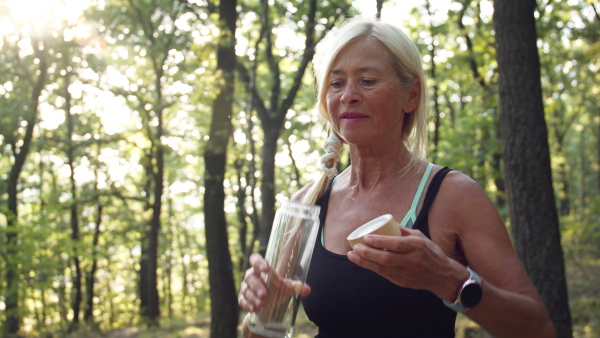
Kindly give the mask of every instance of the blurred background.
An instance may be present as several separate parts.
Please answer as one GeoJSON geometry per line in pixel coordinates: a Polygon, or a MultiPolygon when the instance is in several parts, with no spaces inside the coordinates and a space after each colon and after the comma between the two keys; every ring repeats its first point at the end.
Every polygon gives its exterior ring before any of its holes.
{"type": "MultiPolygon", "coordinates": [[[[430,89],[429,160],[467,173],[482,185],[510,227],[498,124],[499,102],[493,0],[282,1],[142,0],[0,0],[0,326],[3,337],[88,337],[103,336],[126,337],[233,337],[240,317],[236,291],[249,254],[265,249],[276,206],[319,175],[318,160],[328,131],[313,109],[316,96],[310,62],[323,35],[349,16],[374,15],[403,28],[421,49],[430,89]]],[[[553,184],[565,262],[573,337],[600,336],[600,19],[600,5],[592,0],[537,0],[536,23],[545,119],[550,150],[553,184]]],[[[458,336],[476,336],[476,325],[462,318],[457,325],[458,336]]],[[[300,314],[298,334],[310,334],[315,328],[300,314]]],[[[341,169],[349,165],[347,154],[342,154],[341,169]]]]}

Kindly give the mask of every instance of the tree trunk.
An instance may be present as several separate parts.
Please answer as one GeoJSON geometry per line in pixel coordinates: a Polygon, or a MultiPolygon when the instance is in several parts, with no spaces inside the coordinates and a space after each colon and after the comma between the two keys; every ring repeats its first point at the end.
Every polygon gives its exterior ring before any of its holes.
{"type": "Polygon", "coordinates": [[[268,128],[264,128],[264,141],[262,150],[261,177],[261,201],[262,205],[259,238],[259,252],[263,255],[265,254],[275,214],[275,158],[277,151],[277,142],[281,133],[282,124],[284,120],[283,119],[281,125],[277,126],[272,125],[268,128]]]}
{"type": "MultiPolygon", "coordinates": [[[[101,197],[101,193],[99,187],[99,178],[98,167],[94,171],[94,176],[96,179],[96,183],[94,189],[94,193],[96,198],[96,202],[95,227],[92,241],[91,254],[91,266],[86,274],[85,282],[86,288],[85,287],[86,295],[86,305],[83,318],[85,323],[93,329],[97,329],[94,323],[94,300],[95,294],[96,274],[98,267],[98,246],[101,233],[101,227],[104,208],[101,197]]],[[[98,153],[100,152],[101,144],[97,142],[98,153]]]]}
{"type": "MultiPolygon", "coordinates": [[[[286,119],[286,114],[293,103],[301,86],[303,77],[306,69],[315,52],[315,48],[317,41],[315,31],[317,16],[317,0],[310,0],[308,6],[305,47],[298,69],[295,74],[291,86],[281,100],[280,96],[281,92],[280,71],[278,62],[274,56],[275,52],[271,39],[270,33],[267,33],[265,53],[273,81],[271,88],[270,109],[266,108],[265,102],[261,100],[257,92],[252,93],[253,98],[264,133],[264,143],[262,151],[262,164],[261,169],[262,179],[261,188],[262,210],[260,221],[259,242],[259,251],[264,254],[267,246],[275,213],[275,156],[277,152],[277,143],[286,119]]],[[[263,30],[272,31],[267,8],[263,8],[263,30]]],[[[248,74],[241,74],[247,78],[248,74]]],[[[343,14],[347,9],[342,9],[343,14]]],[[[331,27],[326,27],[327,31],[331,27]]]]}
{"type": "Polygon", "coordinates": [[[222,83],[218,94],[213,104],[213,114],[210,129],[209,140],[206,146],[204,155],[205,167],[205,193],[204,204],[206,248],[209,270],[209,277],[211,304],[211,338],[235,338],[237,334],[238,310],[236,290],[233,275],[233,266],[228,244],[227,225],[224,209],[225,194],[223,185],[225,173],[227,156],[227,148],[232,129],[230,117],[233,113],[234,74],[236,62],[235,45],[235,33],[237,16],[236,7],[236,0],[222,0],[219,5],[220,27],[219,43],[217,53],[217,67],[222,73],[222,83]]]}
{"type": "MultiPolygon", "coordinates": [[[[67,161],[70,171],[70,185],[71,193],[70,218],[71,232],[72,262],[74,269],[71,275],[73,285],[72,290],[71,306],[73,313],[73,317],[69,325],[68,332],[74,332],[78,330],[80,317],[82,300],[82,274],[79,247],[80,236],[78,196],[77,186],[75,178],[75,148],[73,136],[74,132],[74,117],[71,110],[71,95],[69,91],[71,73],[67,72],[64,77],[64,88],[65,110],[67,126],[66,148],[67,156],[67,161]]],[[[64,50],[64,57],[68,65],[70,56],[69,50],[64,50]]]]}
{"type": "Polygon", "coordinates": [[[559,224],[552,185],[549,151],[541,92],[539,56],[536,45],[537,38],[534,15],[536,0],[511,1],[507,0],[495,0],[494,23],[496,33],[500,97],[500,126],[510,221],[517,252],[542,298],[557,329],[558,337],[571,337],[571,321],[568,304],[563,255],[560,240],[559,224]]]}
{"type": "MultiPolygon", "coordinates": [[[[159,239],[161,227],[161,219],[163,203],[162,199],[164,191],[165,161],[165,148],[163,144],[164,128],[164,113],[165,103],[163,99],[163,85],[164,67],[168,51],[164,54],[152,55],[151,60],[153,66],[156,98],[154,105],[156,124],[154,130],[150,125],[154,118],[149,111],[146,111],[147,134],[151,145],[148,156],[148,165],[152,190],[151,195],[153,199],[151,204],[152,216],[148,225],[143,232],[142,246],[140,264],[140,313],[146,323],[151,327],[159,325],[160,315],[160,301],[158,289],[158,276],[157,272],[158,266],[159,239]]],[[[165,45],[158,43],[154,36],[155,32],[148,30],[146,33],[153,46],[164,48],[165,45]]]]}
{"type": "Polygon", "coordinates": [[[432,143],[433,143],[433,152],[434,159],[437,158],[437,153],[438,149],[441,123],[441,113],[439,101],[439,96],[438,92],[439,88],[439,83],[436,77],[436,64],[435,59],[436,53],[435,32],[432,18],[433,14],[431,10],[430,1],[426,0],[425,5],[429,20],[429,31],[432,38],[429,47],[429,53],[431,60],[430,78],[434,83],[432,92],[434,121],[434,130],[432,143]]]}
{"type": "MultiPolygon", "coordinates": [[[[84,313],[84,322],[93,327],[94,319],[93,315],[94,309],[94,304],[96,276],[98,261],[98,244],[101,232],[100,228],[102,219],[103,207],[98,194],[96,218],[94,234],[93,237],[91,258],[92,262],[91,266],[87,273],[85,282],[86,284],[86,307],[84,313]]],[[[95,191],[99,194],[98,189],[95,191]]]]}
{"type": "Polygon", "coordinates": [[[385,0],[376,0],[376,18],[379,19],[381,18],[381,15],[383,4],[385,0]]]}
{"type": "Polygon", "coordinates": [[[7,229],[5,237],[5,245],[3,254],[6,258],[5,276],[6,280],[5,299],[5,307],[4,311],[6,320],[3,330],[7,336],[13,336],[19,332],[21,323],[21,312],[19,308],[19,290],[20,286],[19,267],[20,263],[18,258],[19,254],[18,221],[18,186],[22,170],[32,142],[34,129],[37,121],[39,98],[45,85],[48,71],[48,66],[44,49],[44,43],[32,38],[32,48],[39,62],[38,70],[39,74],[35,80],[31,79],[32,88],[28,106],[29,110],[25,119],[27,123],[21,145],[12,144],[11,148],[19,151],[13,153],[14,161],[9,174],[7,189],[8,196],[7,229]]]}
{"type": "Polygon", "coordinates": [[[146,228],[142,242],[142,247],[140,265],[140,287],[141,315],[149,326],[158,326],[160,314],[160,306],[157,283],[157,264],[159,237],[161,225],[162,197],[164,186],[163,180],[164,174],[164,150],[161,142],[162,130],[162,118],[160,118],[162,112],[157,112],[159,119],[155,141],[157,145],[154,147],[156,160],[155,169],[153,180],[154,187],[153,191],[152,216],[150,223],[146,228]]]}

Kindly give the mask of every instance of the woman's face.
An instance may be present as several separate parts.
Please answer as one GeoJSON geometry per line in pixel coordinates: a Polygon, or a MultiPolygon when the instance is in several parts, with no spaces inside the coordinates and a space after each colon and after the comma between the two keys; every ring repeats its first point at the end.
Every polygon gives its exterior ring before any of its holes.
{"type": "Polygon", "coordinates": [[[351,43],[341,50],[332,65],[331,70],[325,83],[327,108],[334,131],[349,143],[358,145],[381,144],[381,142],[401,142],[404,114],[414,111],[419,100],[419,87],[418,82],[410,87],[403,87],[396,71],[388,60],[389,52],[377,41],[365,37],[351,43]]]}

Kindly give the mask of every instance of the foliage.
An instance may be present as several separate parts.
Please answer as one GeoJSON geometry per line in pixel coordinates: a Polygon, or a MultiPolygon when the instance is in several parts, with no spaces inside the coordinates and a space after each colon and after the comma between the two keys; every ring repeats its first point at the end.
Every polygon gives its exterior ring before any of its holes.
{"type": "MultiPolygon", "coordinates": [[[[19,302],[25,336],[66,336],[73,319],[74,281],[77,273],[74,258],[79,258],[82,280],[92,279],[93,290],[84,284],[80,331],[81,335],[140,325],[139,277],[142,248],[155,197],[163,202],[158,250],[158,289],[163,327],[179,320],[194,321],[206,314],[210,306],[203,215],[203,157],[207,140],[211,106],[222,79],[215,70],[218,29],[214,5],[211,1],[123,0],[91,1],[91,6],[79,15],[43,21],[44,29],[11,13],[11,1],[0,1],[0,233],[0,309],[4,311],[8,261],[18,260],[19,302]],[[17,226],[9,228],[7,191],[9,174],[26,129],[33,80],[39,72],[40,58],[32,48],[36,40],[43,44],[48,64],[48,78],[40,96],[33,142],[18,183],[19,210],[17,226]],[[152,174],[158,148],[164,150],[164,193],[160,196],[152,196],[152,174]],[[18,231],[18,253],[9,257],[5,247],[6,235],[18,231]],[[79,219],[79,237],[74,240],[70,206],[75,205],[79,219]],[[162,122],[164,135],[156,138],[156,126],[162,122]],[[92,301],[92,317],[83,316],[92,301]],[[71,172],[68,153],[71,149],[73,162],[71,172]],[[72,190],[71,173],[76,181],[72,190]],[[69,111],[73,122],[69,130],[69,111]]],[[[598,8],[588,1],[538,1],[538,34],[545,108],[557,201],[560,210],[575,336],[597,335],[600,321],[597,294],[600,239],[600,194],[599,27],[598,8]]],[[[467,173],[482,185],[506,217],[497,118],[498,108],[497,76],[490,0],[451,1],[448,8],[425,7],[429,1],[419,0],[404,27],[421,48],[431,90],[431,135],[430,160],[467,173]]],[[[303,53],[308,1],[239,1],[237,61],[254,75],[254,82],[246,81],[238,71],[234,101],[233,130],[224,185],[230,249],[234,256],[235,275],[240,277],[247,249],[262,209],[260,188],[265,129],[251,95],[253,83],[267,111],[275,112],[291,88],[303,53]],[[263,3],[268,3],[273,59],[268,61],[267,42],[261,36],[263,3]]],[[[308,69],[286,114],[276,145],[274,187],[276,202],[286,199],[318,175],[317,163],[326,131],[312,109],[315,96],[312,77],[308,69]]],[[[317,10],[317,39],[334,23],[347,3],[337,1],[321,2],[317,10]]],[[[383,9],[383,20],[396,4],[388,1],[383,9]]],[[[0,324],[5,325],[6,314],[0,310],[0,324]]]]}

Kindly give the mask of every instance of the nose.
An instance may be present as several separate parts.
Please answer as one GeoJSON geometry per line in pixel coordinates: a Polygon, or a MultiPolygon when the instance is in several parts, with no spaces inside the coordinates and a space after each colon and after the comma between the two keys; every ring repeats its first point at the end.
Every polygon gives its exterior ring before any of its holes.
{"type": "Polygon", "coordinates": [[[342,103],[346,104],[347,105],[355,105],[361,102],[362,98],[355,84],[349,83],[345,86],[345,87],[342,95],[340,99],[342,103]]]}

